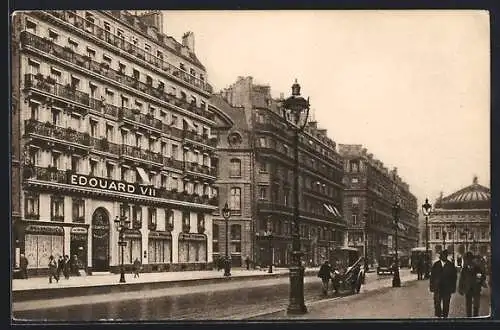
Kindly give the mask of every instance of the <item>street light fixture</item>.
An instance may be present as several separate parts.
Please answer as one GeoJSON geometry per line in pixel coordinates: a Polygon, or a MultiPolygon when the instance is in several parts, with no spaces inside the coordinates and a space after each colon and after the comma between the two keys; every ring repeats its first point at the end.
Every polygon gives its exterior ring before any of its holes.
{"type": "Polygon", "coordinates": [[[130,222],[127,217],[128,216],[122,215],[119,218],[117,215],[114,221],[117,232],[118,231],[119,235],[119,239],[118,244],[121,248],[121,261],[120,274],[120,278],[119,282],[121,283],[125,283],[126,282],[125,278],[124,261],[124,248],[127,244],[127,243],[124,239],[124,235],[126,230],[129,228],[130,222]]]}
{"type": "Polygon", "coordinates": [[[229,236],[228,223],[231,213],[231,211],[228,206],[228,203],[226,202],[223,209],[222,210],[222,215],[225,220],[226,228],[226,244],[225,255],[224,272],[224,276],[227,277],[231,276],[230,269],[231,271],[231,264],[229,258],[229,236]]]}
{"type": "Polygon", "coordinates": [[[272,221],[270,216],[269,215],[267,225],[267,229],[268,230],[264,231],[264,235],[269,241],[269,266],[268,273],[273,273],[274,254],[272,242],[273,235],[272,230],[272,221]]]}
{"type": "Polygon", "coordinates": [[[468,241],[469,233],[469,229],[466,224],[465,227],[463,230],[462,236],[463,234],[465,237],[465,252],[468,252],[468,241]]]}
{"type": "Polygon", "coordinates": [[[443,250],[442,248],[443,252],[446,248],[446,242],[447,232],[443,230],[442,234],[443,238],[443,250]]]}
{"type": "Polygon", "coordinates": [[[309,101],[300,96],[300,86],[295,79],[295,83],[292,86],[292,95],[282,102],[282,115],[289,128],[294,132],[294,198],[294,211],[292,239],[292,262],[290,268],[290,298],[287,313],[292,314],[304,314],[308,312],[304,302],[304,267],[302,266],[301,259],[302,254],[300,246],[299,219],[299,181],[299,159],[298,155],[299,141],[299,134],[304,130],[307,120],[310,106],[309,101]]]}
{"type": "Polygon", "coordinates": [[[398,200],[396,200],[392,208],[394,220],[395,238],[395,261],[393,278],[392,283],[392,287],[400,287],[401,283],[399,271],[398,245],[398,233],[399,219],[400,205],[398,200]]]}
{"type": "Polygon", "coordinates": [[[431,212],[432,205],[428,202],[428,197],[427,199],[426,197],[425,202],[422,206],[422,211],[425,217],[425,249],[426,247],[425,263],[426,267],[425,268],[425,277],[426,279],[430,277],[429,270],[430,272],[430,267],[429,262],[430,264],[429,251],[429,233],[428,222],[428,218],[431,212]]]}

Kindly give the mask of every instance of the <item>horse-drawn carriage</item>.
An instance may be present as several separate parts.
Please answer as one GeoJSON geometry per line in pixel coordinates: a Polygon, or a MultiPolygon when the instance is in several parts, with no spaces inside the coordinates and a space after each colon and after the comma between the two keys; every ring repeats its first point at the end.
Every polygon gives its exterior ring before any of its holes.
{"type": "Polygon", "coordinates": [[[357,249],[344,247],[335,249],[330,253],[330,262],[334,271],[332,282],[335,289],[340,293],[346,293],[346,292],[354,294],[360,292],[361,286],[365,280],[365,269],[364,260],[357,249]]]}

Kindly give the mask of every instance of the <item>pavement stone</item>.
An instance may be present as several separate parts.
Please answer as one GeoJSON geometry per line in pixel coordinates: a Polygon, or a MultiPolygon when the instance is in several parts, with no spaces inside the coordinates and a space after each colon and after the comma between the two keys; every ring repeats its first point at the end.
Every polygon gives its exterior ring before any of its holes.
{"type": "MultiPolygon", "coordinates": [[[[255,316],[250,319],[256,320],[266,320],[305,319],[311,320],[318,319],[398,319],[402,318],[419,319],[434,319],[433,297],[429,290],[428,280],[417,281],[417,280],[406,281],[402,279],[402,287],[394,288],[387,286],[376,289],[365,288],[365,293],[341,298],[328,299],[308,304],[308,313],[303,315],[289,315],[283,310],[268,314],[255,316]]],[[[449,318],[465,318],[465,298],[458,294],[454,294],[450,303],[450,311],[449,318]]],[[[489,289],[483,291],[481,298],[480,317],[487,317],[490,313],[491,297],[489,289]]]]}

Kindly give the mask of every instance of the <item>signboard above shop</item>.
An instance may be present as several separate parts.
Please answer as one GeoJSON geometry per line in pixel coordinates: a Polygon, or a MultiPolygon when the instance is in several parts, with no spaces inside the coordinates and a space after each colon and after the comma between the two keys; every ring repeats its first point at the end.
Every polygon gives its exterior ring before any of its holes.
{"type": "Polygon", "coordinates": [[[79,174],[70,174],[68,178],[68,183],[72,185],[85,187],[89,187],[109,191],[116,192],[120,192],[152,197],[156,197],[156,189],[153,187],[136,184],[104,178],[100,178],[79,174]]]}

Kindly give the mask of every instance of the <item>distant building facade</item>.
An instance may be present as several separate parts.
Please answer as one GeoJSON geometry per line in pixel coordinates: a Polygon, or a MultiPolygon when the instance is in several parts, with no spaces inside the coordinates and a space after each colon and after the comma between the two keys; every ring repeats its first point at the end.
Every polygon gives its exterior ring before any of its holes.
{"type": "Polygon", "coordinates": [[[440,252],[445,248],[448,250],[450,255],[455,255],[455,260],[463,256],[466,251],[470,251],[481,256],[491,256],[491,193],[489,188],[483,186],[478,183],[478,178],[474,177],[472,184],[457,191],[445,197],[441,196],[437,199],[429,217],[428,223],[429,227],[429,247],[435,255],[440,252]]]}
{"type": "Polygon", "coordinates": [[[160,13],[149,12],[142,16],[123,11],[96,11],[72,10],[19,12],[14,15],[12,73],[13,92],[12,127],[13,242],[14,260],[23,252],[28,259],[30,272],[39,273],[46,271],[49,255],[76,255],[82,267],[89,271],[117,271],[120,263],[120,251],[115,221],[121,217],[131,222],[125,234],[124,263],[129,267],[137,257],[142,263],[145,271],[204,269],[212,265],[212,213],[218,203],[213,193],[216,169],[212,164],[216,140],[210,136],[215,122],[207,104],[213,88],[207,83],[206,70],[194,54],[194,37],[192,33],[185,34],[181,43],[162,33],[160,13]]]}
{"type": "MultiPolygon", "coordinates": [[[[234,215],[242,224],[251,221],[243,230],[249,230],[250,237],[246,232],[242,234],[249,247],[242,247],[242,251],[250,253],[250,258],[260,265],[267,265],[271,262],[281,266],[288,265],[291,260],[291,238],[293,218],[294,193],[293,189],[294,171],[292,135],[280,113],[278,100],[272,99],[269,86],[255,85],[251,77],[240,77],[234,84],[215,97],[219,100],[213,103],[233,121],[231,128],[220,128],[218,154],[228,159],[225,164],[218,164],[221,174],[218,183],[219,192],[224,190],[226,195],[220,193],[220,205],[224,199],[230,200],[241,189],[241,212],[234,215]],[[236,164],[241,164],[241,177],[235,176],[231,177],[231,172],[240,173],[236,164]]],[[[312,264],[318,264],[327,257],[330,250],[344,244],[344,234],[346,226],[342,214],[343,169],[342,160],[336,149],[335,142],[328,138],[325,130],[318,128],[316,122],[310,121],[300,139],[299,151],[300,235],[305,260],[312,264]]],[[[217,216],[213,222],[218,224],[217,216]]]]}
{"type": "Polygon", "coordinates": [[[398,229],[398,250],[408,255],[413,247],[417,247],[418,237],[418,225],[417,198],[409,191],[409,185],[400,178],[396,168],[390,171],[361,145],[357,144],[339,144],[339,152],[344,160],[344,184],[346,188],[344,192],[344,213],[348,226],[348,246],[356,248],[365,255],[372,262],[376,262],[381,255],[387,254],[395,251],[395,234],[392,207],[397,198],[400,203],[400,225],[398,229]]]}

